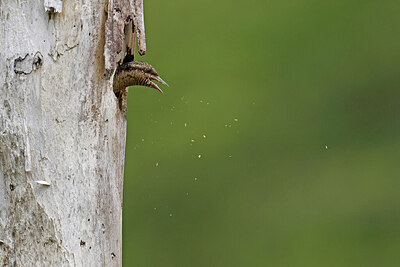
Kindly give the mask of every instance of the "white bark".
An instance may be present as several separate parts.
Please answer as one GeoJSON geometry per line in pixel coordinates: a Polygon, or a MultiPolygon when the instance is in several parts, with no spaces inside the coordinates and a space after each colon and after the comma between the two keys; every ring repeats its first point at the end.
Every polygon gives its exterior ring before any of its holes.
{"type": "Polygon", "coordinates": [[[126,119],[119,109],[112,87],[112,83],[105,74],[104,58],[106,7],[105,0],[56,1],[0,0],[0,266],[121,266],[122,224],[122,193],[126,130],[126,119]],[[57,3],[62,3],[62,11],[57,7],[57,3]],[[56,2],[55,7],[46,6],[56,2]]]}

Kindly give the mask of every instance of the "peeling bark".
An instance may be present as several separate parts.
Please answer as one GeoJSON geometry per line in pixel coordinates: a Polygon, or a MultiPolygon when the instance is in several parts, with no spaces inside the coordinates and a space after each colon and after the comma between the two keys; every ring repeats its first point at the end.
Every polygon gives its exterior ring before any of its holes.
{"type": "MultiPolygon", "coordinates": [[[[0,266],[122,266],[122,195],[126,132],[126,119],[119,109],[117,100],[113,92],[112,83],[105,74],[107,65],[110,71],[117,61],[107,61],[108,56],[104,57],[104,46],[115,47],[105,38],[106,24],[105,0],[95,1],[75,1],[47,0],[43,1],[0,1],[0,95],[0,266]]],[[[111,42],[122,40],[117,35],[125,36],[124,28],[113,35],[111,42]]]]}
{"type": "Polygon", "coordinates": [[[146,51],[146,47],[144,25],[143,4],[143,0],[109,0],[107,12],[108,15],[106,25],[106,35],[105,58],[105,67],[107,71],[115,70],[117,64],[121,64],[126,58],[133,61],[136,38],[138,39],[138,51],[140,55],[144,55],[146,51]]]}
{"type": "Polygon", "coordinates": [[[145,30],[144,23],[143,1],[144,0],[137,0],[133,2],[134,8],[134,17],[135,31],[137,32],[138,40],[138,53],[143,56],[146,52],[145,30]]]}

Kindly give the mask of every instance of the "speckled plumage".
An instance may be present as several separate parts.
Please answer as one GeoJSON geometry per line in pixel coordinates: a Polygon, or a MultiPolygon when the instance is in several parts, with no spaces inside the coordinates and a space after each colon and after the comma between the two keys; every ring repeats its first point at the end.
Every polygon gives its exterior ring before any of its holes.
{"type": "Polygon", "coordinates": [[[159,82],[168,86],[168,84],[160,78],[155,69],[149,63],[140,61],[132,61],[130,62],[124,63],[118,67],[114,75],[113,88],[115,94],[119,100],[119,105],[121,110],[125,113],[126,111],[126,107],[127,95],[128,91],[127,87],[131,86],[140,85],[145,86],[156,89],[162,93],[164,92],[152,81],[159,82]]]}
{"type": "Polygon", "coordinates": [[[113,87],[115,93],[119,93],[123,91],[126,87],[130,86],[139,85],[150,87],[159,90],[160,92],[164,92],[152,81],[157,81],[166,85],[167,85],[159,76],[153,66],[146,62],[138,61],[134,61],[125,63],[118,67],[114,76],[114,80],[113,87]]]}

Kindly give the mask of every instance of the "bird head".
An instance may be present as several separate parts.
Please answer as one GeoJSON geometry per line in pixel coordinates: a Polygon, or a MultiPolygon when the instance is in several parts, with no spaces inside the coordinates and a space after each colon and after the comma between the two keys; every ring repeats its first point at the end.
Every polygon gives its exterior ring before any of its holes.
{"type": "Polygon", "coordinates": [[[129,63],[132,71],[135,72],[135,76],[137,77],[138,81],[138,85],[141,85],[153,88],[163,93],[163,92],[155,82],[155,81],[168,86],[168,85],[158,74],[154,67],[149,64],[150,63],[139,61],[134,61],[129,63]]]}

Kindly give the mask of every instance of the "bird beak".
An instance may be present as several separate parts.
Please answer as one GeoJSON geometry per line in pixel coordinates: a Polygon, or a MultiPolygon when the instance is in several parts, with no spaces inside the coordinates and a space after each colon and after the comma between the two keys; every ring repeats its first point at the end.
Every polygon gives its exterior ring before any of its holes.
{"type": "MultiPolygon", "coordinates": [[[[169,86],[165,81],[160,78],[162,77],[157,76],[156,77],[152,77],[151,79],[156,81],[162,84],[169,86]]],[[[152,81],[151,80],[149,86],[161,92],[162,93],[164,92],[152,81]]]]}
{"type": "Polygon", "coordinates": [[[156,81],[169,87],[169,86],[165,81],[161,79],[162,78],[158,76],[154,78],[155,81],[156,79],[156,81]]]}
{"type": "Polygon", "coordinates": [[[153,82],[151,81],[150,80],[149,87],[151,87],[157,90],[162,93],[164,92],[153,82]]]}

